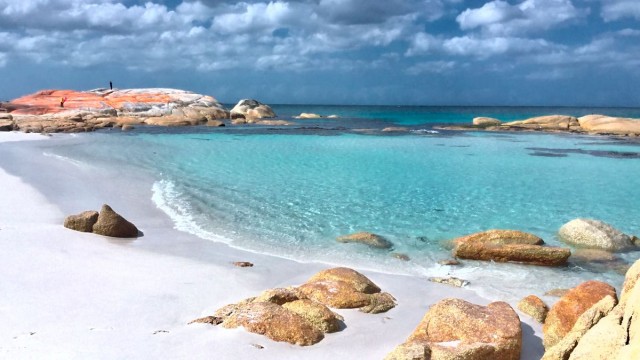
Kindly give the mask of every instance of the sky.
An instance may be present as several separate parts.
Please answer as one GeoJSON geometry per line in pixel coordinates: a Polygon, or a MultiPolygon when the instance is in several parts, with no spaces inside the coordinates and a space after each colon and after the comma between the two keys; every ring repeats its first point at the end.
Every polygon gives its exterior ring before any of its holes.
{"type": "Polygon", "coordinates": [[[214,96],[223,103],[234,103],[246,97],[273,104],[434,105],[496,105],[617,106],[640,107],[640,0],[292,0],[235,2],[222,0],[0,0],[0,100],[8,100],[43,89],[90,89],[108,86],[110,80],[118,88],[157,87],[178,88],[214,96]]]}

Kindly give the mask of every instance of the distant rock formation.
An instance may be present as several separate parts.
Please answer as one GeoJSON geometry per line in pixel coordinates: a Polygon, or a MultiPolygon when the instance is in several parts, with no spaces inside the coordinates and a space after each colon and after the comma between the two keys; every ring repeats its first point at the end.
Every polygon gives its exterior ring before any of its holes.
{"type": "Polygon", "coordinates": [[[204,124],[212,120],[229,118],[229,114],[217,100],[210,96],[198,94],[182,90],[161,88],[150,88],[148,89],[130,89],[120,90],[98,89],[87,91],[59,90],[44,90],[2,104],[3,109],[12,115],[15,129],[27,132],[78,132],[91,131],[99,128],[142,124],[164,126],[175,126],[204,124]],[[62,107],[61,101],[66,98],[62,107]]]}
{"type": "Polygon", "coordinates": [[[522,120],[507,122],[501,122],[497,119],[480,117],[473,119],[472,125],[457,125],[437,126],[436,129],[455,130],[476,130],[499,131],[532,131],[555,132],[567,132],[600,135],[635,136],[640,136],[640,119],[615,117],[603,115],[594,114],[584,116],[577,118],[573,116],[563,115],[551,115],[535,117],[522,120]]]}
{"type": "Polygon", "coordinates": [[[302,113],[299,115],[294,117],[294,118],[301,119],[312,119],[321,118],[322,116],[318,114],[312,113],[302,113]]]}
{"type": "Polygon", "coordinates": [[[117,213],[108,205],[104,204],[100,212],[92,211],[86,211],[76,215],[71,215],[65,218],[64,222],[64,226],[70,229],[83,232],[90,232],[101,235],[122,238],[133,238],[139,236],[139,231],[136,226],[117,213]]]}
{"type": "Polygon", "coordinates": [[[207,316],[193,321],[190,323],[206,323],[231,328],[242,326],[248,331],[264,335],[273,340],[286,342],[303,346],[312,345],[322,340],[325,333],[340,331],[343,327],[343,318],[327,307],[346,308],[359,308],[365,312],[375,313],[386,311],[396,305],[392,295],[380,292],[380,288],[363,275],[351,269],[345,268],[334,268],[321,271],[300,287],[280,288],[267,290],[257,296],[243,300],[235,304],[227,305],[217,310],[213,316],[207,316]]]}
{"type": "Polygon", "coordinates": [[[272,108],[256,100],[250,99],[242,99],[234,106],[230,112],[232,118],[238,118],[236,117],[253,119],[272,118],[276,116],[272,108]]]}
{"type": "Polygon", "coordinates": [[[473,118],[472,122],[474,126],[483,127],[500,125],[502,122],[499,120],[494,118],[486,117],[475,117],[477,118],[473,118]]]}

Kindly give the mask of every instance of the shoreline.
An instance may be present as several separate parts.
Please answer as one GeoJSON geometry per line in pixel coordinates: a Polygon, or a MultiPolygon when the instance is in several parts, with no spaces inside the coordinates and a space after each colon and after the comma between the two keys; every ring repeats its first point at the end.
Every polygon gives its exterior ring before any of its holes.
{"type": "MultiPolygon", "coordinates": [[[[360,313],[355,310],[336,310],[345,317],[346,329],[328,336],[320,343],[310,347],[301,347],[275,342],[240,329],[231,330],[203,325],[185,325],[189,321],[269,288],[300,284],[317,272],[330,266],[318,263],[302,263],[235,249],[224,244],[211,242],[174,229],[170,218],[154,206],[150,198],[150,187],[139,185],[122,190],[110,188],[96,179],[93,197],[79,192],[86,199],[58,198],[53,204],[28,183],[49,170],[45,165],[21,180],[2,169],[0,175],[5,200],[0,235],[6,240],[21,239],[9,252],[4,252],[2,262],[11,265],[11,285],[2,290],[6,296],[0,305],[4,312],[12,314],[7,326],[0,333],[0,353],[14,359],[42,355],[69,358],[118,358],[156,355],[161,357],[182,358],[209,358],[213,355],[226,359],[259,357],[265,359],[302,356],[311,359],[322,359],[332,354],[346,358],[382,358],[411,333],[430,305],[445,297],[463,298],[485,306],[489,301],[468,290],[430,283],[421,278],[362,271],[385,291],[397,298],[398,306],[386,313],[374,315],[360,313]],[[138,225],[145,235],[133,241],[113,239],[71,231],[62,227],[62,220],[70,208],[92,208],[99,198],[138,225]],[[256,266],[252,268],[235,268],[232,261],[252,261],[256,266]],[[265,349],[252,348],[253,343],[261,344],[265,349]],[[372,348],[371,341],[379,345],[372,348]]],[[[524,344],[522,359],[537,359],[542,355],[541,326],[521,313],[524,344]]],[[[67,165],[53,168],[59,173],[63,167],[69,173],[80,172],[67,165]]],[[[66,183],[61,191],[79,184],[66,183]]],[[[17,134],[0,136],[0,141],[17,134]]],[[[47,163],[41,155],[40,165],[47,163]]]]}
{"type": "MultiPolygon", "coordinates": [[[[29,165],[28,175],[18,179],[2,167],[0,174],[4,204],[0,236],[7,242],[14,239],[11,251],[2,253],[3,263],[12,265],[4,277],[11,276],[12,282],[2,292],[8,295],[0,304],[0,309],[12,314],[5,329],[0,332],[0,354],[13,358],[48,355],[63,358],[115,358],[149,356],[185,358],[209,358],[214,355],[220,358],[265,358],[300,357],[322,359],[333,354],[348,358],[382,358],[407,338],[430,306],[444,297],[462,298],[484,306],[490,302],[471,291],[427,282],[425,278],[361,271],[397,299],[398,306],[386,313],[374,315],[360,313],[355,310],[336,310],[345,317],[346,329],[328,336],[320,343],[308,348],[274,342],[241,329],[231,330],[203,325],[185,325],[189,321],[209,313],[222,306],[256,294],[266,289],[300,284],[317,272],[330,266],[319,263],[303,263],[235,249],[225,244],[211,242],[174,229],[172,221],[152,203],[150,182],[131,181],[131,173],[116,180],[102,178],[91,169],[79,169],[71,164],[51,164],[41,154],[28,159],[12,159],[29,165]],[[145,235],[135,240],[121,240],[75,232],[62,227],[63,216],[99,206],[100,202],[108,203],[138,226],[145,235]],[[47,186],[57,193],[45,197],[30,184],[48,180],[47,186]],[[249,261],[257,265],[252,268],[235,268],[232,261],[249,261]],[[261,344],[265,349],[252,348],[253,343],[261,344]]],[[[541,326],[519,312],[523,326],[523,359],[538,359],[542,356],[541,326]]],[[[17,134],[2,134],[0,142],[17,134]]],[[[38,136],[22,134],[20,140],[38,136]]]]}

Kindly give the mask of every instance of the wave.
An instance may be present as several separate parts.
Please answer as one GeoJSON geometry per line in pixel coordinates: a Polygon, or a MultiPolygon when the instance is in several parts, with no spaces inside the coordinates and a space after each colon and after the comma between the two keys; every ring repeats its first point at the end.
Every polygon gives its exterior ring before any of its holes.
{"type": "Polygon", "coordinates": [[[66,162],[74,165],[75,166],[82,168],[89,168],[93,167],[89,164],[78,160],[63,156],[47,152],[43,152],[43,156],[52,158],[66,162]]]}
{"type": "Polygon", "coordinates": [[[199,226],[193,216],[193,212],[189,203],[180,196],[181,194],[177,191],[174,183],[167,180],[155,181],[152,187],[152,200],[156,206],[168,215],[173,220],[175,229],[186,232],[204,239],[231,244],[232,240],[206,230],[199,226]]]}
{"type": "Polygon", "coordinates": [[[429,129],[417,129],[413,130],[410,130],[411,133],[424,134],[439,134],[440,132],[435,130],[429,129]]]}

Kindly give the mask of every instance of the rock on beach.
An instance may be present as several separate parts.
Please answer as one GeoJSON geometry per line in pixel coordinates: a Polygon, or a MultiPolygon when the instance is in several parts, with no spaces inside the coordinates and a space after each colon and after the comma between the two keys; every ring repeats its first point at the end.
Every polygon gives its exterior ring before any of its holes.
{"type": "Polygon", "coordinates": [[[454,359],[477,360],[493,359],[498,360],[516,360],[520,358],[522,343],[522,334],[520,321],[515,311],[506,302],[493,302],[486,306],[482,306],[470,303],[461,299],[445,299],[432,306],[424,316],[420,323],[404,344],[399,346],[385,358],[386,360],[407,359],[426,359],[437,360],[454,359]]]}
{"type": "Polygon", "coordinates": [[[520,231],[512,230],[489,230],[482,232],[476,233],[461,237],[453,240],[455,247],[453,251],[453,255],[458,258],[501,262],[515,262],[534,265],[551,266],[558,266],[566,264],[567,260],[571,254],[570,249],[554,247],[542,246],[545,242],[535,235],[520,231]]]}
{"type": "Polygon", "coordinates": [[[387,311],[395,306],[395,299],[389,294],[381,292],[380,288],[365,276],[354,270],[347,268],[331,268],[320,272],[311,277],[307,282],[298,287],[269,289],[255,297],[248,298],[234,304],[227,305],[217,310],[213,316],[207,316],[193,321],[190,323],[206,323],[231,328],[242,326],[248,331],[264,335],[273,340],[286,342],[303,346],[312,345],[323,339],[325,333],[340,331],[343,327],[343,318],[328,308],[360,308],[362,312],[375,313],[387,311]]]}

